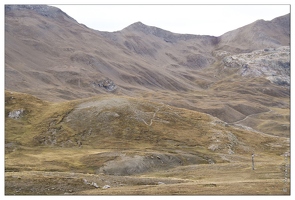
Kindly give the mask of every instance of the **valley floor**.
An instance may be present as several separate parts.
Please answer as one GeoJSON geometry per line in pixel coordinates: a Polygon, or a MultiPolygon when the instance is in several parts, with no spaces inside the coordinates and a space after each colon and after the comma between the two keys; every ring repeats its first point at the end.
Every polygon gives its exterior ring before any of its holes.
{"type": "Polygon", "coordinates": [[[290,195],[290,172],[289,157],[279,156],[271,157],[262,154],[255,156],[255,170],[252,170],[251,155],[248,158],[239,156],[230,158],[236,161],[226,163],[204,164],[200,164],[181,166],[164,170],[155,170],[140,174],[123,176],[100,173],[90,173],[82,170],[83,164],[78,160],[87,154],[113,152],[114,150],[81,148],[53,150],[46,148],[40,149],[42,153],[36,154],[34,149],[18,150],[6,156],[5,189],[5,195],[185,195],[275,195],[290,195]],[[23,159],[14,160],[13,158],[16,154],[21,155],[23,159]]]}

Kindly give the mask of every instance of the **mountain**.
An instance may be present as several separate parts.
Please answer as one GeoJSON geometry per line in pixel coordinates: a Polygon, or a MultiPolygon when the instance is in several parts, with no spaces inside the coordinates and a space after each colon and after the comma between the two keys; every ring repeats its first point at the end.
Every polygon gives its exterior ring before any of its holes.
{"type": "Polygon", "coordinates": [[[224,34],[219,38],[219,43],[217,49],[221,49],[229,51],[234,53],[238,53],[251,52],[251,51],[270,47],[274,48],[282,46],[290,46],[290,14],[288,14],[283,16],[276,18],[270,21],[258,20],[250,24],[224,34]]]}
{"type": "MultiPolygon", "coordinates": [[[[273,67],[271,71],[254,76],[246,76],[242,78],[237,72],[238,68],[228,63],[234,56],[227,60],[224,55],[237,55],[241,53],[251,53],[252,51],[289,45],[290,37],[290,14],[267,21],[259,20],[253,23],[227,33],[219,37],[199,35],[177,34],[155,27],[145,25],[141,22],[137,22],[120,31],[114,32],[103,32],[92,30],[79,23],[57,8],[46,6],[32,5],[14,6],[6,5],[5,10],[5,88],[11,90],[29,93],[50,101],[60,101],[88,97],[95,95],[109,93],[111,88],[112,93],[119,95],[138,96],[148,96],[155,100],[168,103],[172,105],[196,110],[208,113],[228,122],[240,121],[245,115],[234,108],[236,103],[229,99],[225,105],[218,97],[214,101],[211,93],[215,94],[222,93],[221,88],[225,89],[222,85],[226,84],[227,92],[233,93],[247,104],[255,108],[266,104],[281,105],[282,101],[276,98],[282,96],[289,99],[289,74],[290,70],[289,53],[283,55],[284,62],[275,61],[274,66],[282,66],[278,72],[274,72],[277,68],[273,67]],[[258,92],[257,95],[265,95],[266,103],[256,99],[254,90],[258,92]],[[195,103],[195,95],[202,96],[202,102],[195,103]],[[273,75],[277,75],[276,81],[271,81],[273,75]],[[288,84],[284,86],[277,86],[279,82],[288,84]],[[100,83],[110,82],[109,86],[100,83]],[[167,93],[172,97],[166,100],[167,93]],[[269,95],[274,98],[269,102],[269,95]],[[265,89],[261,90],[262,84],[265,89]],[[238,90],[236,85],[240,85],[238,90]],[[202,105],[205,100],[206,105],[202,105]]],[[[255,66],[265,66],[273,63],[270,55],[261,55],[255,66]]],[[[251,67],[252,58],[240,65],[241,70],[247,66],[251,67]]],[[[280,59],[280,54],[276,53],[277,59],[280,59]]],[[[283,106],[288,106],[288,101],[283,106]]]]}
{"type": "Polygon", "coordinates": [[[289,178],[287,166],[289,162],[290,132],[290,14],[269,21],[259,20],[217,37],[204,35],[179,34],[137,22],[119,31],[109,32],[93,30],[78,22],[58,8],[42,5],[5,5],[5,190],[6,194],[189,194],[287,194],[290,187],[283,177],[289,178]],[[251,169],[251,156],[254,152],[255,156],[255,170],[251,169]]]}

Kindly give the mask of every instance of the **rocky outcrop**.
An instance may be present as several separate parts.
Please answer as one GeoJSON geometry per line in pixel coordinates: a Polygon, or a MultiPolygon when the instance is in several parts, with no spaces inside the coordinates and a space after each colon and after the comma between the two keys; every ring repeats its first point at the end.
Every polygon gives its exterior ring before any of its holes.
{"type": "Polygon", "coordinates": [[[113,81],[109,79],[107,79],[99,81],[96,85],[100,87],[105,89],[106,90],[110,92],[114,91],[117,87],[113,81]]]}
{"type": "Polygon", "coordinates": [[[237,72],[242,76],[257,77],[264,77],[277,85],[288,86],[290,85],[290,46],[283,46],[278,48],[266,48],[262,50],[252,51],[254,52],[248,53],[238,54],[232,55],[227,52],[221,51],[215,52],[216,57],[223,57],[223,63],[226,67],[233,68],[237,68],[241,69],[237,72]]]}
{"type": "Polygon", "coordinates": [[[20,119],[18,118],[22,117],[24,110],[25,109],[20,108],[22,109],[14,110],[10,112],[9,113],[8,117],[14,119],[20,119]]]}

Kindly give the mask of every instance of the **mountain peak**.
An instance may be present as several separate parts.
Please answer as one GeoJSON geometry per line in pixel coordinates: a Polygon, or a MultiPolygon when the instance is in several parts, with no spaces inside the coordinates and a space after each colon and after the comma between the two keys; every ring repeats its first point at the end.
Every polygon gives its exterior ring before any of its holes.
{"type": "Polygon", "coordinates": [[[186,40],[200,37],[199,35],[187,34],[180,34],[171,32],[154,26],[150,26],[146,25],[139,21],[137,22],[136,22],[123,29],[122,31],[139,32],[143,33],[147,35],[153,35],[160,38],[164,39],[167,42],[171,42],[171,43],[175,42],[179,40],[186,40]]]}
{"type": "Polygon", "coordinates": [[[148,26],[144,24],[140,21],[139,21],[137,22],[136,22],[130,25],[130,26],[135,27],[139,27],[148,26]]]}
{"type": "Polygon", "coordinates": [[[160,28],[158,28],[154,26],[150,26],[146,25],[139,21],[137,22],[136,22],[123,29],[122,31],[139,32],[143,33],[147,35],[153,35],[162,38],[170,38],[175,36],[176,34],[169,31],[164,30],[160,28]]]}
{"type": "Polygon", "coordinates": [[[156,27],[149,26],[142,23],[143,22],[137,21],[139,22],[136,22],[123,29],[124,30],[136,31],[140,31],[146,33],[150,33],[151,31],[151,29],[155,29],[156,27]]]}
{"type": "Polygon", "coordinates": [[[56,19],[67,18],[76,22],[76,20],[71,17],[64,12],[58,8],[52,6],[42,5],[5,5],[5,12],[16,11],[20,11],[29,10],[33,11],[42,16],[56,19]]]}

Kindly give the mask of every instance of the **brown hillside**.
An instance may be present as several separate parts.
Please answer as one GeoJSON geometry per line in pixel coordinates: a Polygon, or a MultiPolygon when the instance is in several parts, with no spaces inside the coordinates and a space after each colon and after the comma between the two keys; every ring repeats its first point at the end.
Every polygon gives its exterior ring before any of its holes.
{"type": "Polygon", "coordinates": [[[290,61],[290,14],[267,21],[259,20],[218,37],[202,35],[178,34],[137,22],[117,32],[105,32],[93,30],[78,22],[59,9],[43,5],[5,5],[5,191],[6,195],[19,194],[49,194],[54,195],[67,194],[153,194],[290,194],[290,61]],[[252,169],[252,152],[255,157],[255,169],[252,169]]]}
{"type": "Polygon", "coordinates": [[[187,183],[191,189],[180,189],[178,194],[285,194],[282,190],[268,190],[274,186],[285,187],[289,191],[289,184],[282,184],[282,180],[285,164],[289,162],[283,156],[289,149],[289,139],[256,132],[243,127],[227,124],[206,114],[138,99],[114,96],[105,96],[81,100],[58,103],[43,102],[39,99],[26,94],[6,91],[6,116],[5,139],[5,191],[6,195],[19,194],[107,194],[174,194],[176,187],[183,188],[187,183]],[[234,185],[242,182],[249,185],[248,189],[239,190],[235,188],[229,189],[227,184],[234,185]],[[257,155],[255,171],[251,170],[251,156],[253,152],[257,155]],[[11,113],[21,108],[24,113],[17,118],[11,118],[11,113]],[[142,186],[149,187],[157,187],[150,190],[139,192],[142,186]],[[103,186],[107,184],[112,186],[108,191],[104,191],[103,186]],[[207,190],[202,192],[202,187],[212,187],[211,192],[207,190]],[[161,192],[157,191],[162,184],[166,185],[161,192]],[[252,189],[260,182],[256,190],[252,189]]]}
{"type": "Polygon", "coordinates": [[[240,28],[226,33],[219,37],[219,43],[217,48],[220,49],[235,53],[249,52],[260,49],[272,47],[276,48],[282,46],[290,46],[290,14],[288,14],[283,16],[276,18],[270,21],[258,20],[248,25],[244,26],[240,28]]]}
{"type": "MultiPolygon", "coordinates": [[[[277,72],[271,71],[259,75],[262,79],[256,83],[251,77],[240,78],[245,66],[252,62],[252,56],[245,64],[240,60],[240,68],[235,67],[235,62],[231,61],[233,57],[223,57],[227,55],[289,44],[289,15],[283,16],[270,21],[258,21],[218,37],[182,34],[177,34],[155,27],[145,25],[140,22],[135,23],[118,32],[102,32],[92,30],[77,22],[57,8],[46,6],[5,6],[5,88],[11,90],[25,92],[36,95],[41,98],[52,101],[59,101],[82,98],[112,92],[119,95],[138,96],[145,96],[161,102],[169,102],[173,105],[206,112],[228,122],[238,121],[245,116],[223,102],[228,102],[222,93],[226,90],[227,94],[231,93],[238,99],[243,99],[245,105],[251,105],[253,101],[262,105],[279,106],[282,100],[277,100],[272,96],[279,97],[289,98],[289,88],[279,86],[275,83],[289,83],[290,62],[288,62],[289,57],[277,53],[265,56],[261,53],[260,59],[255,59],[255,66],[270,65],[278,66],[282,69],[287,71],[282,78],[281,70],[277,72]],[[195,103],[194,94],[202,96],[203,102],[195,103]],[[275,81],[266,73],[277,74],[275,81]],[[101,86],[106,80],[112,80],[108,85],[101,86]],[[274,62],[270,59],[275,55],[279,60],[274,62]],[[271,79],[271,82],[265,82],[263,78],[271,79]],[[256,85],[257,89],[252,87],[252,84],[256,85]],[[260,81],[264,82],[262,88],[260,81]],[[284,59],[283,64],[279,59],[284,59]]],[[[249,115],[256,113],[254,109],[249,115]]]]}

